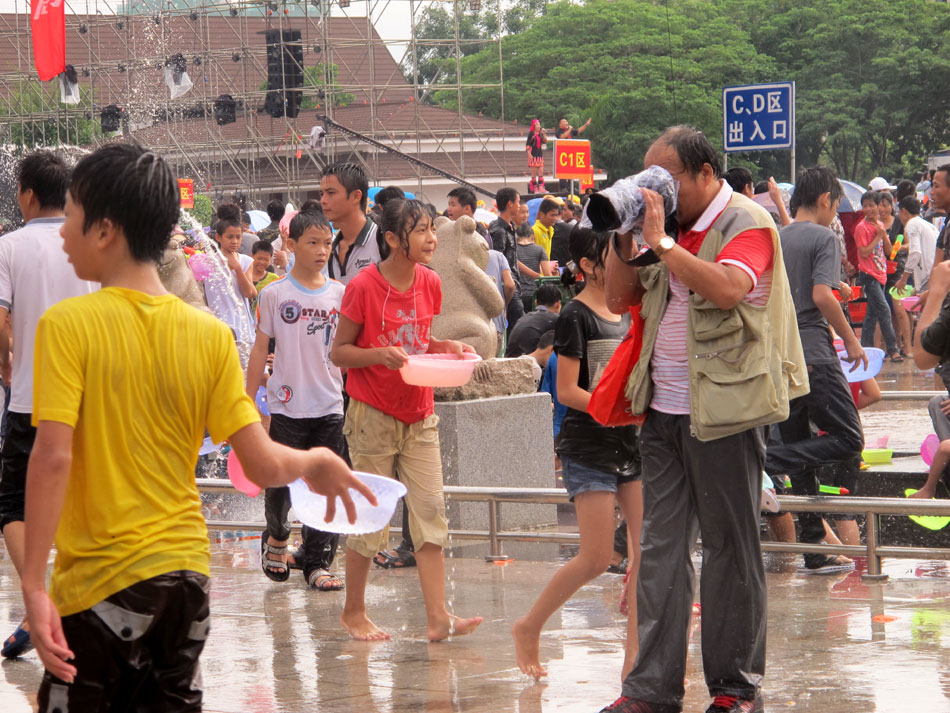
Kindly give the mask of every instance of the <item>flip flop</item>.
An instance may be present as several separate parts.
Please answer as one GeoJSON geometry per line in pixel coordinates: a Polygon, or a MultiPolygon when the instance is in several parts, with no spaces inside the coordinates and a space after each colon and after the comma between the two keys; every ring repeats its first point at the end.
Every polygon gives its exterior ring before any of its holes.
{"type": "Polygon", "coordinates": [[[325,569],[316,569],[309,574],[308,581],[309,587],[318,591],[338,591],[344,589],[344,584],[340,578],[332,574],[325,569]]]}
{"type": "Polygon", "coordinates": [[[620,563],[616,564],[609,564],[606,570],[607,573],[623,575],[627,575],[628,566],[627,559],[623,558],[620,563]]]}
{"type": "Polygon", "coordinates": [[[290,567],[287,562],[283,561],[268,559],[267,554],[282,556],[287,554],[288,550],[287,546],[275,547],[267,543],[268,535],[266,531],[261,535],[261,564],[262,570],[267,577],[273,581],[280,582],[286,582],[290,576],[290,567]]]}
{"type": "Polygon", "coordinates": [[[28,652],[34,648],[28,631],[19,626],[13,634],[5,640],[2,649],[0,649],[0,655],[7,658],[17,658],[28,652]]]}

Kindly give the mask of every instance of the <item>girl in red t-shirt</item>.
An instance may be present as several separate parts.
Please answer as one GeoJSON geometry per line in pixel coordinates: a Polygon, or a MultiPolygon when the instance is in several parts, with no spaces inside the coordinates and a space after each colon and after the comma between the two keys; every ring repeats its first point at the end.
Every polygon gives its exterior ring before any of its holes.
{"type": "MultiPolygon", "coordinates": [[[[383,261],[364,269],[348,285],[342,301],[341,314],[331,359],[337,366],[348,369],[346,390],[350,397],[344,428],[354,470],[398,478],[406,487],[410,529],[427,615],[427,636],[433,641],[470,633],[483,621],[481,617],[463,619],[449,613],[445,604],[444,548],[448,542],[438,431],[431,388],[406,385],[398,371],[411,354],[473,352],[473,348],[458,341],[434,339],[430,332],[432,319],[441,309],[441,285],[437,273],[425,267],[432,259],[437,244],[432,208],[416,200],[388,201],[382,215],[380,230],[386,240],[380,251],[383,261]]],[[[365,605],[365,590],[372,558],[388,544],[388,527],[376,533],[348,537],[346,559],[346,599],[340,622],[354,639],[371,641],[391,638],[368,618],[365,605]]]]}

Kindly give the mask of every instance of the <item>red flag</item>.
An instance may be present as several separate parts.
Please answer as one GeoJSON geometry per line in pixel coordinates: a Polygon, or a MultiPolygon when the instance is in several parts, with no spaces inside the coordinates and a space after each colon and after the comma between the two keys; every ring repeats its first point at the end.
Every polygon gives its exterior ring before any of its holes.
{"type": "Polygon", "coordinates": [[[63,0],[31,0],[31,23],[35,61],[40,80],[49,81],[65,70],[65,16],[63,0]]]}

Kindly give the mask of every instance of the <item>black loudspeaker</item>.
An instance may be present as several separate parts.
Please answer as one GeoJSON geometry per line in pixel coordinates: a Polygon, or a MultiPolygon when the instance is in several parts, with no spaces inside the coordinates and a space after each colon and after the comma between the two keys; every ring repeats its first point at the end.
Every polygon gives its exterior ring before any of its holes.
{"type": "Polygon", "coordinates": [[[121,111],[117,105],[111,104],[104,108],[101,112],[101,128],[103,132],[113,132],[119,130],[121,122],[121,111]]]}
{"type": "Polygon", "coordinates": [[[267,67],[267,93],[264,107],[266,112],[273,117],[277,118],[286,115],[294,119],[298,114],[302,96],[303,76],[303,47],[300,30],[272,30],[265,31],[267,67]]]}
{"type": "Polygon", "coordinates": [[[223,94],[218,96],[214,103],[214,108],[213,112],[216,123],[221,126],[235,122],[235,115],[236,103],[233,97],[228,94],[223,94]]]}

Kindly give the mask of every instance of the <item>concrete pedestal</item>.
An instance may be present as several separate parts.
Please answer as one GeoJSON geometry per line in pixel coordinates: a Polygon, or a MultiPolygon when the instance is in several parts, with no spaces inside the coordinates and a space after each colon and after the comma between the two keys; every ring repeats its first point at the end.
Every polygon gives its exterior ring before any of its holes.
{"type": "MultiPolygon", "coordinates": [[[[555,486],[551,399],[547,393],[530,393],[465,401],[435,402],[435,412],[440,418],[439,429],[444,481],[446,485],[489,487],[526,487],[549,488],[555,486]]],[[[534,528],[554,525],[557,521],[557,505],[505,503],[500,506],[501,512],[500,526],[504,529],[534,528]]],[[[449,529],[488,530],[488,505],[484,503],[450,503],[448,509],[449,529]]]]}

